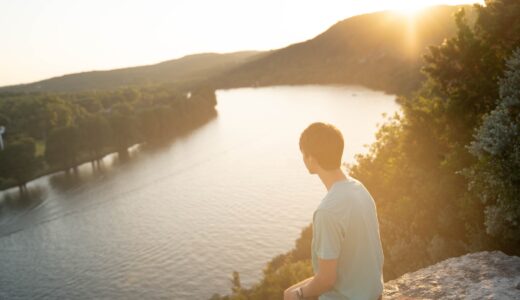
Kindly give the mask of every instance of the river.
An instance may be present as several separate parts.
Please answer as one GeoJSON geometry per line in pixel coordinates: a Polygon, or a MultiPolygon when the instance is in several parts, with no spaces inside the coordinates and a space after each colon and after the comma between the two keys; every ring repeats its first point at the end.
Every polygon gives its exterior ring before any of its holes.
{"type": "Polygon", "coordinates": [[[81,166],[76,177],[68,177],[61,173],[42,177],[27,184],[34,198],[30,201],[18,201],[16,188],[0,193],[0,299],[207,299],[214,293],[229,294],[231,272],[239,271],[244,286],[248,286],[261,278],[263,266],[272,258],[291,249],[302,228],[310,223],[313,211],[326,191],[317,177],[308,174],[301,159],[298,144],[300,132],[313,121],[325,121],[334,124],[343,132],[345,143],[344,162],[353,163],[355,153],[367,153],[365,145],[374,142],[377,124],[383,122],[382,113],[394,114],[399,108],[394,96],[356,86],[282,86],[276,87],[217,90],[218,116],[193,132],[165,146],[151,150],[135,145],[128,161],[119,161],[116,155],[107,155],[97,169],[88,163],[81,166]]]}

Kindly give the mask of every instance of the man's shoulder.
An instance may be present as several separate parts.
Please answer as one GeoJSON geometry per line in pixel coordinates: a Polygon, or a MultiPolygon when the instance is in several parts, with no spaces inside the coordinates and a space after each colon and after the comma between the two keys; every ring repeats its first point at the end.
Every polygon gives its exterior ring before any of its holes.
{"type": "Polygon", "coordinates": [[[332,214],[345,212],[345,210],[350,210],[356,207],[370,196],[364,185],[358,180],[352,177],[348,177],[348,179],[333,187],[325,196],[315,211],[322,210],[332,214]]]}

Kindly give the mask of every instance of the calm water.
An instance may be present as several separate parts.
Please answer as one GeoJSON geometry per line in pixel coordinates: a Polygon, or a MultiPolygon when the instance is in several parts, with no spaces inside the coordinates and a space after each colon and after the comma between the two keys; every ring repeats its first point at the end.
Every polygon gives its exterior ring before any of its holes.
{"type": "Polygon", "coordinates": [[[399,108],[392,96],[358,87],[301,86],[218,91],[218,117],[192,133],[161,149],[145,150],[134,147],[129,161],[120,163],[114,155],[105,157],[99,171],[93,172],[90,164],[82,165],[77,179],[71,179],[61,174],[43,177],[29,184],[36,200],[20,203],[12,190],[0,194],[0,257],[0,299],[150,299],[154,298],[187,299],[207,299],[214,293],[228,294],[230,274],[234,270],[239,271],[244,285],[249,285],[260,278],[263,265],[273,257],[291,249],[302,228],[311,222],[312,214],[325,192],[318,178],[308,175],[300,157],[298,142],[300,132],[312,121],[326,121],[337,125],[343,132],[346,142],[344,160],[352,163],[354,154],[366,152],[364,145],[373,142],[377,124],[383,121],[382,113],[392,113],[399,108]]]}

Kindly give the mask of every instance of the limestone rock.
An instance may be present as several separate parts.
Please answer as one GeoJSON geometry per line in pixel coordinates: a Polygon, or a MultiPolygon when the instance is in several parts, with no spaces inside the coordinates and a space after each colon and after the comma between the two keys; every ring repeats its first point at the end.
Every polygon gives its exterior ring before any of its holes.
{"type": "Polygon", "coordinates": [[[507,255],[499,251],[473,253],[458,257],[451,258],[415,272],[405,274],[398,278],[385,283],[383,299],[502,299],[520,299],[520,257],[507,255]]]}

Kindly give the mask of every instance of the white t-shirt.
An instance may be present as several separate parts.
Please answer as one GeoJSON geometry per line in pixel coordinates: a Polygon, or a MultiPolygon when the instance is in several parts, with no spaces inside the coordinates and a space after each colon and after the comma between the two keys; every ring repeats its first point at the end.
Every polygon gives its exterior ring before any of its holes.
{"type": "Polygon", "coordinates": [[[367,300],[376,299],[383,293],[383,281],[382,270],[384,258],[380,239],[379,226],[375,204],[373,199],[362,183],[350,177],[345,180],[335,182],[313,214],[312,264],[315,275],[318,271],[318,259],[338,259],[337,279],[333,288],[319,297],[320,300],[335,300],[344,299],[367,300]]]}

